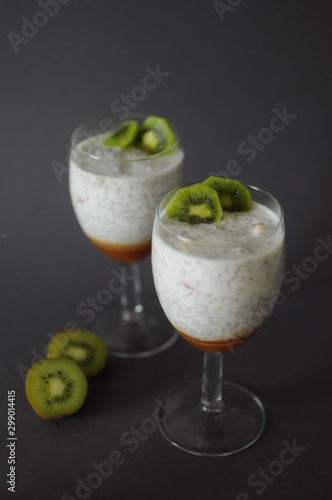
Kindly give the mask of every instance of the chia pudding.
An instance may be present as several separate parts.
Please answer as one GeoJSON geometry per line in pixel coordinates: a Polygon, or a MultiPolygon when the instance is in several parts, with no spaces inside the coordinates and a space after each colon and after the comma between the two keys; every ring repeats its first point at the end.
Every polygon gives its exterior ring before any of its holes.
{"type": "Polygon", "coordinates": [[[158,200],[171,189],[181,184],[183,179],[183,151],[177,143],[168,151],[149,156],[142,150],[132,147],[124,149],[104,146],[103,141],[108,134],[98,134],[82,141],[71,149],[69,179],[71,199],[74,211],[83,231],[98,248],[112,258],[124,262],[135,262],[149,254],[151,249],[151,235],[155,210],[158,200]]]}
{"type": "Polygon", "coordinates": [[[284,231],[282,220],[270,209],[259,203],[253,201],[251,211],[233,213],[224,211],[221,222],[213,224],[202,224],[192,225],[169,218],[164,210],[156,217],[152,243],[152,264],[155,286],[161,304],[167,317],[174,327],[188,341],[203,351],[220,352],[229,350],[241,344],[255,332],[272,310],[278,295],[283,276],[284,264],[284,231]]]}

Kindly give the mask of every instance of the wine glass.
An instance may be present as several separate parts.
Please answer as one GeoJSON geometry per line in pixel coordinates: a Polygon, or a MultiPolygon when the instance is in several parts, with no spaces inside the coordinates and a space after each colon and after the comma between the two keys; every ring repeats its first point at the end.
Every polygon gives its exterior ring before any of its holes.
{"type": "Polygon", "coordinates": [[[174,220],[167,217],[165,208],[177,189],[170,192],[159,202],[156,212],[152,242],[152,265],[154,281],[158,297],[166,315],[173,326],[189,343],[204,352],[203,377],[173,391],[168,395],[159,415],[159,426],[164,436],[177,447],[194,455],[219,456],[230,455],[246,448],[255,442],[262,433],[265,423],[265,411],[260,399],[247,389],[237,384],[222,380],[222,353],[232,350],[250,338],[272,311],[280,290],[284,267],[284,222],[282,208],[276,199],[264,190],[251,186],[246,186],[252,196],[252,210],[229,215],[225,211],[221,223],[192,225],[174,220]]]}
{"type": "MultiPolygon", "coordinates": [[[[102,145],[104,139],[122,123],[119,118],[104,118],[83,123],[73,133],[71,139],[69,178],[70,195],[75,214],[84,233],[99,250],[123,266],[120,273],[113,269],[108,289],[100,297],[101,304],[97,304],[95,317],[90,327],[105,340],[111,355],[119,357],[136,358],[151,356],[168,348],[177,340],[178,335],[170,326],[156,298],[142,295],[139,264],[142,259],[150,254],[152,229],[156,205],[161,196],[182,182],[184,154],[177,131],[172,127],[176,137],[174,144],[166,150],[152,155],[132,147],[124,149],[102,145]],[[120,301],[114,300],[121,289],[120,301]],[[104,308],[105,303],[110,306],[104,308]]],[[[133,115],[127,116],[127,120],[136,120],[140,126],[146,115],[133,115]]]]}

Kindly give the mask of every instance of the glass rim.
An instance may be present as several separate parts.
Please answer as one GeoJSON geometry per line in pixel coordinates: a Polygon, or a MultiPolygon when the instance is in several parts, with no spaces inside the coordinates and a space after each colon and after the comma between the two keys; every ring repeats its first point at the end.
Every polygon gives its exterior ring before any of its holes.
{"type": "MultiPolygon", "coordinates": [[[[202,183],[199,181],[197,182],[193,182],[187,183],[177,187],[165,194],[159,201],[156,208],[156,214],[158,222],[162,227],[165,231],[177,239],[177,240],[188,241],[188,238],[181,236],[165,225],[160,216],[162,212],[160,209],[161,205],[165,199],[169,196],[169,200],[172,199],[170,195],[180,189],[185,187],[189,187],[197,183],[202,183]]],[[[256,192],[259,192],[265,195],[279,207],[280,213],[278,222],[274,228],[268,232],[267,236],[270,237],[274,235],[284,224],[284,211],[280,203],[274,196],[264,189],[250,184],[242,183],[245,187],[250,189],[256,192]]],[[[235,248],[239,245],[234,246],[231,245],[224,248],[229,249],[235,248]]]]}
{"type": "MultiPolygon", "coordinates": [[[[101,156],[97,156],[78,148],[78,145],[82,142],[89,139],[99,134],[103,135],[111,132],[111,130],[107,132],[101,129],[100,124],[103,120],[109,119],[113,123],[111,119],[106,116],[102,117],[96,118],[82,122],[73,130],[70,140],[70,147],[84,157],[96,160],[101,160],[108,163],[121,163],[138,162],[158,158],[167,154],[176,149],[176,147],[180,145],[181,139],[180,135],[176,127],[172,122],[168,120],[176,137],[175,142],[168,148],[154,154],[147,155],[141,158],[127,159],[124,158],[108,159],[101,156]],[[98,128],[95,129],[93,134],[85,138],[78,142],[74,142],[74,137],[82,128],[89,124],[96,124],[98,128]]],[[[130,113],[124,120],[120,119],[119,126],[126,121],[133,119],[142,120],[152,115],[140,113],[130,113]]]]}

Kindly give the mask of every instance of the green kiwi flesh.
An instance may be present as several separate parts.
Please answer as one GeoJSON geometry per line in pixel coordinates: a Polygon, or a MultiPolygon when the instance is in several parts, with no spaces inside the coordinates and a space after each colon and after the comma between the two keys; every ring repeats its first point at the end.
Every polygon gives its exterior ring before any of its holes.
{"type": "Polygon", "coordinates": [[[251,195],[247,188],[238,180],[215,177],[211,176],[203,182],[203,184],[212,188],[217,192],[223,210],[228,211],[236,212],[249,211],[251,207],[251,195]]]}
{"type": "Polygon", "coordinates": [[[76,329],[78,330],[69,330],[57,333],[52,339],[48,346],[47,355],[48,358],[62,357],[67,358],[75,362],[81,369],[88,378],[99,374],[103,369],[105,365],[107,357],[107,347],[104,341],[97,335],[87,330],[76,329]]]}
{"type": "Polygon", "coordinates": [[[136,138],[138,130],[138,122],[134,120],[130,120],[123,123],[104,140],[103,143],[105,146],[126,148],[134,142],[136,138]]]}
{"type": "Polygon", "coordinates": [[[147,150],[151,154],[155,154],[168,149],[175,143],[176,137],[167,119],[151,115],[145,119],[139,131],[138,138],[138,146],[143,149],[147,150]]]}
{"type": "Polygon", "coordinates": [[[215,223],[220,221],[222,216],[222,209],[219,198],[215,190],[201,183],[198,183],[191,186],[178,189],[167,205],[166,212],[169,217],[176,220],[194,225],[193,224],[205,223],[210,224],[215,223]]]}
{"type": "Polygon", "coordinates": [[[87,391],[87,380],[81,369],[72,360],[61,358],[56,358],[52,359],[44,359],[37,362],[31,367],[27,375],[26,382],[26,395],[30,404],[36,413],[43,418],[49,419],[66,417],[78,411],[81,407],[86,397],[87,391]]]}

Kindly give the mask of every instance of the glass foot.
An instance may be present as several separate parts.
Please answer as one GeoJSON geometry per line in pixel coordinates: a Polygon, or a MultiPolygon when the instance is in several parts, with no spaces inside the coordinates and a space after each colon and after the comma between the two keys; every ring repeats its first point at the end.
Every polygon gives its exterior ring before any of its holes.
{"type": "Polygon", "coordinates": [[[144,297],[143,301],[144,307],[144,311],[130,313],[123,310],[120,303],[114,303],[103,311],[98,313],[91,325],[91,329],[97,334],[101,336],[108,346],[109,354],[112,356],[124,358],[139,358],[150,357],[167,349],[173,345],[179,337],[170,324],[162,310],[160,305],[157,299],[153,297],[144,297]]]}
{"type": "Polygon", "coordinates": [[[172,444],[189,453],[202,456],[227,456],[243,450],[253,444],[262,434],[265,424],[265,410],[260,400],[252,393],[244,387],[227,381],[223,381],[223,407],[221,411],[212,411],[204,410],[200,403],[202,382],[198,380],[192,382],[181,388],[173,390],[167,397],[159,413],[159,426],[162,433],[172,444]]]}

